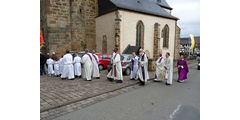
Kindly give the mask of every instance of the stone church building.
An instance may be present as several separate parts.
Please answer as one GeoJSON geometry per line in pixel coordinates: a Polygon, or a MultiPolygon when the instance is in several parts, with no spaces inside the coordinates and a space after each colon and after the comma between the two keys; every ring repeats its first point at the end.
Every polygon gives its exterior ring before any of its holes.
{"type": "Polygon", "coordinates": [[[96,35],[97,51],[100,51],[109,53],[113,50],[108,48],[118,47],[121,53],[125,50],[128,45],[133,46],[139,46],[144,49],[149,58],[156,58],[159,52],[165,53],[169,51],[172,56],[175,54],[176,43],[176,39],[179,38],[179,34],[180,30],[177,26],[177,22],[178,18],[170,14],[172,9],[165,0],[99,0],[99,13],[96,19],[96,35]]]}
{"type": "Polygon", "coordinates": [[[144,48],[149,58],[152,59],[156,58],[159,52],[165,53],[170,52],[175,59],[178,58],[179,45],[180,41],[180,29],[177,25],[178,18],[172,15],[171,14],[172,9],[165,0],[41,0],[41,6],[40,10],[41,26],[45,42],[46,40],[45,50],[49,52],[55,51],[57,53],[63,54],[66,49],[73,51],[82,51],[86,48],[91,50],[95,50],[100,53],[112,53],[113,47],[118,47],[121,54],[129,46],[136,46],[144,48]]]}
{"type": "Polygon", "coordinates": [[[98,12],[97,0],[40,0],[40,26],[43,34],[45,45],[43,51],[52,53],[54,50],[58,54],[64,54],[66,49],[73,51],[82,51],[86,48],[92,50],[96,48],[96,25],[95,18],[98,12]]]}

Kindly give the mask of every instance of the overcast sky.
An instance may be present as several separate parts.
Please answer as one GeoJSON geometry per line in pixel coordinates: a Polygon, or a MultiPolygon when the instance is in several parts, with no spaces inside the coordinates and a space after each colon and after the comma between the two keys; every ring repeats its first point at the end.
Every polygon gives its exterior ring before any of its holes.
{"type": "Polygon", "coordinates": [[[179,18],[178,25],[181,29],[181,37],[189,37],[189,34],[193,34],[195,36],[200,36],[200,0],[166,0],[171,7],[173,8],[172,12],[172,16],[173,15],[179,18]]]}

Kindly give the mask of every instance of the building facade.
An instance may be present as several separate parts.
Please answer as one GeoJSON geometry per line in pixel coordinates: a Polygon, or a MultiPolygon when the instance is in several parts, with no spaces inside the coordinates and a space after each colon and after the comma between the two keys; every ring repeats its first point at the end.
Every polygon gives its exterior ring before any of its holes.
{"type": "Polygon", "coordinates": [[[73,51],[83,51],[86,47],[90,50],[95,50],[100,53],[112,53],[112,48],[118,47],[121,53],[126,49],[128,45],[142,47],[150,59],[155,59],[161,51],[163,55],[168,51],[174,59],[177,58],[179,48],[180,34],[180,29],[177,25],[178,18],[171,15],[172,8],[167,3],[165,0],[88,0],[40,0],[40,26],[44,37],[45,45],[42,51],[51,53],[55,52],[58,54],[63,55],[66,49],[73,51]]]}
{"type": "Polygon", "coordinates": [[[176,26],[178,18],[171,15],[172,8],[167,4],[165,0],[157,1],[159,0],[116,0],[99,0],[98,5],[98,10],[99,14],[96,20],[96,37],[97,51],[111,53],[113,47],[118,47],[121,53],[125,50],[128,45],[133,46],[139,46],[144,49],[147,55],[151,59],[156,59],[160,51],[163,55],[167,52],[170,52],[171,56],[175,57],[177,55],[176,51],[180,50],[179,49],[177,44],[180,42],[180,28],[176,26]],[[112,49],[105,49],[110,48],[112,49]]]}

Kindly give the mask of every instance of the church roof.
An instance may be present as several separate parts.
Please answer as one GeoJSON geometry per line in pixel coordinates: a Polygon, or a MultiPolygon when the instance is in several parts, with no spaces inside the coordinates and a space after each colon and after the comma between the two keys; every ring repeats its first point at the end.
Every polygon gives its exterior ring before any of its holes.
{"type": "Polygon", "coordinates": [[[164,8],[166,8],[172,10],[174,8],[171,8],[167,2],[165,1],[167,0],[160,0],[162,1],[157,3],[157,4],[164,8]]]}
{"type": "Polygon", "coordinates": [[[99,16],[100,16],[107,13],[111,12],[118,9],[123,9],[138,12],[146,14],[148,14],[163,17],[178,20],[178,18],[170,14],[161,7],[164,6],[165,6],[166,9],[167,7],[172,8],[165,2],[167,1],[163,0],[162,1],[160,6],[160,3],[155,2],[151,0],[98,0],[99,7],[98,5],[99,16]]]}

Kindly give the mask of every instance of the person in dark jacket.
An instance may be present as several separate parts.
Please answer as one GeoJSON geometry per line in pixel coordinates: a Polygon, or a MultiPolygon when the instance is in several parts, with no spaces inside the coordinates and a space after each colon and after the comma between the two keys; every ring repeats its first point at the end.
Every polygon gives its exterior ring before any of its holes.
{"type": "Polygon", "coordinates": [[[45,62],[47,69],[48,67],[48,65],[46,63],[47,59],[51,58],[50,57],[50,54],[48,52],[47,55],[44,57],[46,57],[45,62]]]}
{"type": "Polygon", "coordinates": [[[46,62],[46,58],[40,51],[40,75],[46,74],[45,67],[44,66],[46,62]]]}

